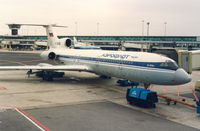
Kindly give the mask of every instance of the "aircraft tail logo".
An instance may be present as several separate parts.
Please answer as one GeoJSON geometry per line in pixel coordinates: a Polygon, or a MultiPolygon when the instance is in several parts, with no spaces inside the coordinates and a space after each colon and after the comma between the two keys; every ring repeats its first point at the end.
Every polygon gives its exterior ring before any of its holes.
{"type": "Polygon", "coordinates": [[[49,33],[49,37],[54,37],[53,33],[49,33]]]}

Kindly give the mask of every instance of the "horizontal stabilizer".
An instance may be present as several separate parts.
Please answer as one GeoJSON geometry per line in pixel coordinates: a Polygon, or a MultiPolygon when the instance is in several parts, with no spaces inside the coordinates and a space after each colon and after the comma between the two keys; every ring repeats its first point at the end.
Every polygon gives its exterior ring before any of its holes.
{"type": "Polygon", "coordinates": [[[67,28],[67,26],[62,26],[54,24],[16,24],[14,25],[27,26],[37,26],[50,27],[48,26],[55,27],[62,27],[67,28]]]}

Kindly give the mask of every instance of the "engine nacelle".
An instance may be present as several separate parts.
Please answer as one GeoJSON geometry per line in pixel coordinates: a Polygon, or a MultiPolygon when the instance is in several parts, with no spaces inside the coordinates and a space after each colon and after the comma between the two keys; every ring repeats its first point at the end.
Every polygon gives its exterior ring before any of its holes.
{"type": "Polygon", "coordinates": [[[60,42],[62,47],[71,48],[73,45],[73,41],[71,39],[67,38],[62,38],[64,39],[59,39],[60,42]]]}
{"type": "Polygon", "coordinates": [[[71,39],[66,39],[65,44],[66,47],[71,47],[72,46],[72,42],[71,39]]]}
{"type": "Polygon", "coordinates": [[[40,58],[43,58],[45,60],[50,60],[48,59],[52,60],[56,59],[56,54],[53,52],[45,51],[43,52],[42,52],[40,56],[42,57],[40,58]]]}
{"type": "Polygon", "coordinates": [[[56,54],[54,52],[50,52],[48,55],[48,57],[50,60],[54,60],[56,58],[56,54]]]}

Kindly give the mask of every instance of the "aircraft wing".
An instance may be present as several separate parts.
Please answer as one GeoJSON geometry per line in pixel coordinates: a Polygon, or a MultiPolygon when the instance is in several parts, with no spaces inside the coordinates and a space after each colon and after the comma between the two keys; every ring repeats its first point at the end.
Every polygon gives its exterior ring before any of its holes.
{"type": "Polygon", "coordinates": [[[17,66],[0,66],[0,70],[31,70],[29,69],[34,70],[48,70],[50,71],[53,70],[51,71],[56,70],[60,70],[75,71],[89,71],[87,72],[91,71],[87,66],[81,65],[57,65],[43,64],[39,64],[37,65],[33,65],[17,66]]]}

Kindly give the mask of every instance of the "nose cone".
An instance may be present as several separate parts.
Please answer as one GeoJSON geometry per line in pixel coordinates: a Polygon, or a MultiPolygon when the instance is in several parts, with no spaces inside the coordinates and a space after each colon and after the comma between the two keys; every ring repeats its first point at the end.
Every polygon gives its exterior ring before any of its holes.
{"type": "Polygon", "coordinates": [[[180,68],[176,70],[175,75],[175,82],[178,84],[184,84],[190,82],[192,80],[190,76],[189,76],[187,72],[184,72],[186,71],[181,68],[180,68]]]}

